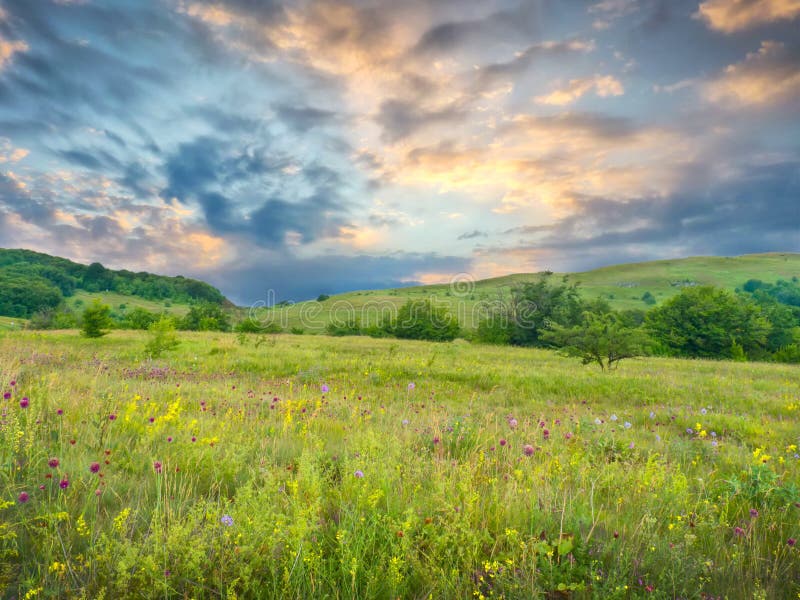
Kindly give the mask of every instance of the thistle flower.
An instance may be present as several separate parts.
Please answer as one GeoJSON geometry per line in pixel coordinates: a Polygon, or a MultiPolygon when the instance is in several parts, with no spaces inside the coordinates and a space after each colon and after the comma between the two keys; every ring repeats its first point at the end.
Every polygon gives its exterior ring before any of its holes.
{"type": "Polygon", "coordinates": [[[23,491],[18,495],[18,502],[21,504],[27,503],[29,500],[29,495],[27,492],[23,491]]]}
{"type": "Polygon", "coordinates": [[[154,461],[153,466],[154,469],[159,475],[162,471],[163,464],[159,461],[154,461]]]}
{"type": "Polygon", "coordinates": [[[61,479],[59,483],[59,487],[63,490],[67,489],[69,486],[69,482],[66,476],[61,479]]]}
{"type": "Polygon", "coordinates": [[[54,469],[58,467],[59,466],[59,462],[58,458],[50,458],[48,461],[48,465],[49,467],[54,469]]]}
{"type": "Polygon", "coordinates": [[[757,509],[751,508],[749,511],[749,513],[751,518],[755,518],[759,516],[759,513],[757,509]]]}
{"type": "Polygon", "coordinates": [[[98,462],[94,462],[90,465],[89,469],[91,473],[98,473],[100,469],[100,465],[98,462]]]}
{"type": "Polygon", "coordinates": [[[796,544],[796,539],[794,538],[788,538],[787,543],[790,547],[794,547],[796,544]]]}
{"type": "Polygon", "coordinates": [[[535,450],[535,449],[532,445],[528,444],[527,444],[523,447],[523,451],[526,456],[530,456],[534,454],[535,450]]]}
{"type": "Polygon", "coordinates": [[[23,397],[19,402],[19,404],[20,408],[25,409],[29,407],[29,398],[27,397],[23,397]]]}
{"type": "Polygon", "coordinates": [[[408,390],[410,391],[415,389],[415,384],[414,382],[410,382],[407,387],[408,390]]]}

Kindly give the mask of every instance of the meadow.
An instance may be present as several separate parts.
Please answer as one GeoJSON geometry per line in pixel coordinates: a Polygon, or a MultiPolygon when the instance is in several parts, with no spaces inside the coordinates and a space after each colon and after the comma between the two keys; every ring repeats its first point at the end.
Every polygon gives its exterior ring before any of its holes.
{"type": "Polygon", "coordinates": [[[0,595],[5,598],[799,598],[800,590],[800,369],[789,365],[652,358],[628,360],[611,374],[544,350],[474,345],[461,341],[444,344],[378,339],[291,335],[258,336],[221,333],[181,333],[181,346],[157,361],[144,359],[145,332],[115,331],[100,340],[81,339],[77,332],[0,332],[0,595]]]}

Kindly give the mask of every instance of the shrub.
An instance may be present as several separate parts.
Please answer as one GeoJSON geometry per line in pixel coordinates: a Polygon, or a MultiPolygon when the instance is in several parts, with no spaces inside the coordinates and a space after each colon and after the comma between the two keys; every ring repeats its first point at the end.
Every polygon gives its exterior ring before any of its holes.
{"type": "Polygon", "coordinates": [[[396,318],[385,324],[384,329],[388,334],[399,338],[438,341],[450,341],[459,336],[460,330],[457,320],[445,306],[437,305],[431,300],[409,301],[400,308],[396,318]]]}
{"type": "Polygon", "coordinates": [[[149,335],[149,339],[145,347],[145,352],[152,358],[158,358],[165,352],[176,348],[180,343],[175,332],[175,326],[174,322],[170,317],[162,316],[159,320],[152,323],[148,326],[149,335]]]}
{"type": "Polygon", "coordinates": [[[105,329],[111,326],[111,322],[110,315],[111,311],[110,306],[103,304],[97,299],[92,304],[83,311],[82,318],[82,333],[85,337],[94,338],[102,337],[108,333],[105,329]]]}

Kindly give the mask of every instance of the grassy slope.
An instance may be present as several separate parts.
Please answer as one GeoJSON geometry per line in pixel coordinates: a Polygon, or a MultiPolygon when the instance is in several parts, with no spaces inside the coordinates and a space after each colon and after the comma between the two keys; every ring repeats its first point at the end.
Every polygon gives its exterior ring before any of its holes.
{"type": "MultiPolygon", "coordinates": [[[[774,283],[776,279],[800,276],[800,254],[772,253],[731,257],[700,257],[618,265],[581,273],[568,274],[568,282],[579,282],[581,292],[585,298],[604,298],[616,309],[649,308],[640,298],[647,291],[651,292],[659,303],[680,292],[680,288],[670,284],[686,280],[719,286],[731,291],[753,277],[774,283]]],[[[355,314],[362,315],[362,322],[371,322],[382,312],[402,304],[409,299],[419,299],[434,297],[437,301],[449,303],[463,325],[472,328],[479,315],[475,303],[491,301],[517,283],[536,280],[537,274],[519,274],[478,281],[467,293],[460,295],[448,285],[435,285],[371,291],[359,291],[334,296],[322,303],[310,302],[299,303],[288,309],[276,309],[272,315],[283,327],[301,327],[308,331],[321,331],[335,313],[343,317],[354,309],[355,314]]],[[[271,313],[257,310],[256,316],[265,317],[271,313]]],[[[553,278],[558,282],[564,274],[553,274],[553,278]]]]}
{"type": "Polygon", "coordinates": [[[163,312],[179,316],[185,315],[189,309],[189,305],[177,303],[170,301],[155,301],[129,295],[125,295],[112,292],[92,293],[81,290],[77,290],[73,296],[66,298],[67,306],[79,313],[96,299],[111,306],[114,312],[123,313],[137,307],[143,308],[150,311],[159,313],[163,312]],[[125,310],[118,308],[122,303],[126,306],[125,310]],[[81,304],[76,304],[79,300],[81,304]]]}
{"type": "Polygon", "coordinates": [[[557,597],[557,583],[590,585],[593,598],[754,597],[795,598],[800,589],[800,553],[785,540],[800,537],[797,507],[770,492],[800,478],[800,463],[788,446],[798,443],[798,371],[791,366],[647,358],[625,362],[616,373],[606,374],[543,350],[282,334],[260,344],[239,345],[234,334],[181,334],[182,347],[154,364],[142,361],[145,334],[117,331],[99,340],[86,340],[73,333],[14,333],[0,336],[0,388],[13,377],[32,403],[24,414],[10,402],[9,428],[0,428],[0,502],[28,490],[32,501],[5,509],[19,554],[9,565],[16,578],[6,592],[22,597],[31,585],[44,585],[51,596],[77,596],[84,585],[89,597],[106,596],[223,597],[236,590],[240,597],[470,597],[490,590],[478,578],[497,579],[495,592],[508,598],[557,597]],[[772,457],[766,467],[780,478],[763,489],[732,494],[728,479],[742,478],[764,453],[772,457]],[[581,548],[575,561],[549,559],[539,533],[549,541],[572,538],[581,548]],[[102,481],[88,471],[89,463],[104,459],[109,451],[102,481]],[[49,456],[61,459],[53,481],[44,480],[49,456]],[[91,545],[81,532],[77,515],[82,515],[92,532],[91,545]],[[68,473],[70,488],[60,493],[54,481],[68,473]],[[46,522],[42,516],[63,511],[68,517],[46,522]],[[163,478],[153,472],[154,459],[165,464],[163,478]],[[230,530],[219,523],[225,513],[234,519],[230,530]],[[522,453],[524,443],[538,448],[530,458],[522,453]],[[686,434],[686,428],[702,428],[706,437],[686,434]],[[319,391],[323,383],[331,387],[324,402],[319,391]],[[515,430],[506,423],[511,415],[520,421],[515,430]],[[65,561],[74,572],[58,574],[65,561]],[[546,441],[540,421],[552,432],[546,441]]]}

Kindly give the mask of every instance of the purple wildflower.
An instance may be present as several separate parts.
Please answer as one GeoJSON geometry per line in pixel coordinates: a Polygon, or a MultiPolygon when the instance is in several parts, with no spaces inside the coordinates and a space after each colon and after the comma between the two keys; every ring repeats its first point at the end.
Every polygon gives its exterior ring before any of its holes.
{"type": "Polygon", "coordinates": [[[100,469],[100,465],[98,462],[94,462],[90,465],[89,469],[91,473],[98,473],[100,469]]]}
{"type": "Polygon", "coordinates": [[[790,547],[794,547],[796,544],[796,539],[794,538],[788,538],[787,543],[790,547]]]}
{"type": "Polygon", "coordinates": [[[18,495],[18,502],[22,504],[27,503],[29,500],[29,495],[27,492],[23,491],[18,495]]]}
{"type": "Polygon", "coordinates": [[[324,393],[328,393],[330,388],[329,387],[327,384],[322,384],[321,388],[321,392],[324,393]]]}
{"type": "Polygon", "coordinates": [[[364,477],[364,475],[363,471],[359,470],[357,470],[354,472],[354,476],[359,479],[364,477]]]}
{"type": "Polygon", "coordinates": [[[535,449],[532,445],[528,444],[527,444],[523,447],[523,451],[526,456],[530,456],[534,454],[535,450],[535,449]]]}
{"type": "Polygon", "coordinates": [[[229,527],[233,525],[233,520],[231,516],[226,514],[221,519],[222,524],[223,524],[229,527]]]}
{"type": "Polygon", "coordinates": [[[153,466],[154,469],[159,475],[162,471],[163,464],[159,461],[154,461],[153,466]]]}
{"type": "Polygon", "coordinates": [[[755,518],[759,516],[759,513],[757,509],[751,508],[749,511],[749,513],[751,518],[755,518]]]}
{"type": "Polygon", "coordinates": [[[67,489],[68,485],[69,487],[69,482],[66,476],[61,479],[59,483],[59,487],[62,489],[67,489]]]}
{"type": "Polygon", "coordinates": [[[29,407],[29,398],[27,397],[23,397],[19,402],[19,407],[25,409],[29,407]]]}
{"type": "Polygon", "coordinates": [[[51,468],[56,468],[59,466],[59,462],[58,458],[50,458],[48,462],[48,466],[51,468]]]}

